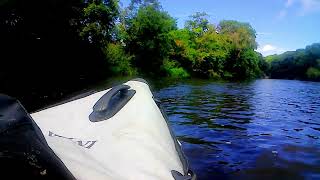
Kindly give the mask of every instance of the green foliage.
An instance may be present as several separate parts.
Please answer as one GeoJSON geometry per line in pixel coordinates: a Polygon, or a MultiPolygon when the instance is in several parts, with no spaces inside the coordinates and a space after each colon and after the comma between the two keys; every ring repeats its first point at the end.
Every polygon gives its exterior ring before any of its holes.
{"type": "Polygon", "coordinates": [[[231,73],[233,79],[238,79],[242,80],[250,78],[254,78],[258,76],[261,72],[258,65],[259,61],[258,54],[254,51],[257,47],[256,38],[256,33],[249,23],[245,23],[235,21],[225,20],[220,22],[217,29],[220,34],[226,36],[227,40],[229,43],[229,56],[226,60],[224,66],[224,70],[231,73]]]}
{"type": "MultiPolygon", "coordinates": [[[[84,8],[88,7],[87,0],[30,0],[26,1],[20,0],[6,0],[0,2],[0,36],[1,56],[0,67],[7,67],[0,70],[0,91],[7,94],[21,99],[23,103],[29,104],[30,110],[35,108],[34,100],[42,104],[48,103],[48,100],[57,99],[61,98],[62,94],[67,94],[82,89],[92,83],[96,82],[105,78],[107,73],[107,64],[102,51],[103,47],[101,47],[95,42],[108,41],[108,37],[116,18],[111,12],[114,8],[107,3],[110,1],[104,1],[110,16],[115,18],[107,18],[103,15],[101,18],[91,13],[85,14],[84,8]],[[94,38],[95,41],[90,40],[91,35],[87,29],[84,30],[86,35],[82,37],[80,35],[84,27],[92,30],[91,22],[109,22],[109,26],[100,26],[107,35],[94,38]],[[12,69],[15,69],[17,73],[12,73],[12,69]],[[22,92],[20,87],[25,87],[22,92]]],[[[102,12],[101,8],[96,7],[102,12]]]]}
{"type": "Polygon", "coordinates": [[[263,54],[258,54],[258,58],[259,60],[258,64],[260,71],[259,76],[261,77],[265,77],[269,75],[270,71],[270,63],[267,62],[262,55],[263,54]]]}
{"type": "Polygon", "coordinates": [[[207,20],[208,15],[206,13],[202,12],[203,13],[198,12],[193,15],[189,16],[190,20],[186,21],[185,25],[185,29],[189,30],[191,32],[195,34],[193,35],[199,36],[204,35],[202,34],[208,30],[210,25],[208,19],[207,20]]]}
{"type": "Polygon", "coordinates": [[[169,33],[169,35],[171,39],[171,46],[172,48],[170,52],[170,59],[174,59],[180,63],[182,67],[186,68],[188,71],[192,71],[195,64],[195,61],[198,55],[196,49],[196,43],[194,39],[189,31],[185,29],[180,29],[178,30],[174,30],[169,33]]]}
{"type": "Polygon", "coordinates": [[[173,59],[180,63],[182,67],[193,73],[195,75],[208,78],[217,79],[240,79],[240,80],[262,76],[262,72],[260,68],[267,68],[261,55],[254,51],[257,45],[255,38],[255,30],[248,24],[235,21],[222,21],[217,28],[207,20],[207,15],[204,13],[197,13],[189,18],[191,19],[187,21],[184,29],[176,30],[170,32],[170,35],[173,40],[172,50],[170,55],[170,59],[173,59]]]}
{"type": "Polygon", "coordinates": [[[230,41],[233,46],[234,50],[238,52],[239,53],[244,49],[255,49],[257,48],[256,35],[256,31],[252,28],[250,24],[231,20],[224,20],[219,23],[218,28],[219,33],[223,34],[228,35],[230,41]]]}
{"type": "Polygon", "coordinates": [[[129,41],[130,35],[131,35],[129,31],[130,27],[132,27],[134,19],[137,17],[137,14],[140,8],[153,7],[156,11],[160,11],[161,10],[161,6],[158,0],[131,0],[129,5],[125,8],[120,11],[119,18],[120,23],[118,23],[117,28],[117,36],[118,40],[122,42],[126,42],[129,41]]]}
{"type": "Polygon", "coordinates": [[[126,43],[127,44],[127,48],[130,53],[135,55],[134,63],[139,69],[142,72],[150,74],[159,73],[161,67],[164,59],[166,59],[169,54],[170,49],[170,45],[169,32],[176,29],[176,24],[175,20],[171,17],[166,12],[159,10],[152,6],[143,6],[139,8],[136,16],[132,19],[132,23],[128,30],[130,35],[126,43]]]}
{"type": "Polygon", "coordinates": [[[266,62],[270,64],[274,61],[277,60],[278,56],[276,55],[271,55],[269,56],[268,56],[264,58],[266,62]]]}
{"type": "Polygon", "coordinates": [[[111,40],[112,36],[113,28],[114,28],[116,19],[119,13],[118,1],[116,0],[89,0],[88,3],[87,7],[84,8],[83,13],[83,27],[81,31],[80,32],[80,36],[87,40],[91,43],[101,46],[104,45],[111,40]]]}
{"type": "Polygon", "coordinates": [[[237,76],[238,79],[245,79],[249,77],[250,78],[255,78],[260,74],[260,70],[258,65],[259,61],[259,57],[258,53],[251,49],[245,51],[243,51],[240,56],[240,57],[236,62],[234,65],[234,76],[237,76]]]}
{"type": "MultiPolygon", "coordinates": [[[[83,83],[105,78],[108,74],[119,75],[132,75],[138,73],[156,76],[163,75],[182,78],[192,76],[215,79],[246,79],[261,76],[261,70],[267,73],[272,72],[283,63],[278,57],[272,63],[278,63],[279,66],[271,66],[270,71],[267,63],[255,51],[257,44],[255,40],[255,31],[249,24],[236,21],[222,21],[217,25],[210,23],[207,13],[196,13],[187,20],[183,29],[177,29],[176,20],[163,10],[158,0],[132,0],[127,7],[120,9],[118,0],[48,0],[44,1],[32,0],[27,2],[12,0],[0,2],[1,15],[0,20],[0,37],[3,49],[3,57],[10,57],[1,61],[1,66],[7,67],[0,72],[0,81],[10,76],[10,69],[16,68],[16,62],[20,62],[24,81],[17,77],[7,79],[6,82],[27,82],[31,79],[37,79],[37,73],[50,75],[49,83],[53,81],[69,85],[69,81],[83,83]],[[58,69],[60,78],[56,77],[56,73],[45,68],[58,69]],[[28,70],[39,65],[43,67],[34,71],[28,70]],[[31,61],[20,61],[26,58],[31,61]],[[61,77],[67,80],[62,82],[61,77]],[[79,68],[74,68],[76,64],[79,68]]],[[[290,63],[298,68],[304,68],[303,76],[308,76],[306,72],[309,67],[320,68],[311,60],[307,66],[303,57],[308,53],[312,59],[318,56],[318,46],[309,46],[305,52],[300,51],[290,63]]],[[[42,81],[38,80],[35,84],[41,88],[42,81]]],[[[309,73],[311,78],[315,72],[312,68],[309,73]]],[[[58,87],[54,82],[49,86],[58,87]]]]}
{"type": "Polygon", "coordinates": [[[320,60],[320,43],[316,43],[308,46],[304,49],[299,49],[295,51],[286,52],[282,54],[269,56],[264,59],[269,63],[270,69],[269,71],[271,78],[298,79],[311,80],[320,80],[317,76],[317,71],[320,67],[319,58],[320,60]]]}
{"type": "Polygon", "coordinates": [[[210,25],[205,33],[201,36],[196,39],[197,49],[198,54],[196,63],[195,68],[204,75],[210,77],[218,78],[221,77],[223,72],[225,60],[229,57],[229,45],[227,41],[226,36],[217,34],[213,26],[211,25],[210,25]]]}
{"type": "Polygon", "coordinates": [[[168,60],[165,60],[163,64],[163,67],[169,76],[175,78],[186,78],[190,76],[188,72],[181,67],[179,67],[179,64],[177,62],[168,60]]]}
{"type": "Polygon", "coordinates": [[[310,67],[310,69],[309,67],[306,73],[306,74],[309,79],[316,80],[320,80],[320,69],[314,68],[315,67],[310,67]]]}
{"type": "Polygon", "coordinates": [[[106,46],[105,53],[106,59],[107,59],[110,66],[110,71],[111,69],[112,74],[119,75],[126,75],[131,76],[136,74],[137,73],[135,69],[131,65],[132,56],[130,56],[128,55],[120,44],[116,44],[110,43],[106,46]]]}

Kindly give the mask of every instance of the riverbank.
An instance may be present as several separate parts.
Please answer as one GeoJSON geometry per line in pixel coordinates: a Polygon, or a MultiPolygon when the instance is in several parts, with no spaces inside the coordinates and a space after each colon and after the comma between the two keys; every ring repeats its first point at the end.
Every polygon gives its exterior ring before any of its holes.
{"type": "MultiPolygon", "coordinates": [[[[50,105],[61,102],[63,100],[72,98],[76,96],[84,94],[88,92],[95,91],[99,91],[118,85],[127,81],[139,77],[137,76],[115,76],[107,79],[98,81],[93,83],[84,83],[84,85],[73,89],[62,89],[58,87],[49,91],[39,93],[35,91],[28,94],[21,94],[15,97],[21,101],[28,111],[32,112],[50,105]]],[[[258,80],[268,80],[273,81],[275,80],[293,82],[309,83],[313,83],[317,84],[317,81],[303,80],[279,79],[264,78],[262,79],[255,79],[244,81],[237,81],[217,80],[197,78],[175,78],[168,77],[164,78],[145,78],[154,92],[164,87],[175,86],[181,84],[192,84],[195,86],[200,86],[213,83],[222,85],[225,84],[232,84],[241,86],[245,84],[249,84],[258,80]]]]}
{"type": "MultiPolygon", "coordinates": [[[[51,105],[86,93],[92,91],[99,91],[118,85],[127,81],[139,77],[137,76],[117,76],[91,83],[87,83],[82,86],[76,87],[78,88],[68,89],[58,88],[39,93],[36,91],[26,94],[21,93],[20,95],[15,96],[26,108],[30,112],[36,111],[43,108],[51,105]]],[[[232,83],[237,84],[248,84],[257,80],[237,81],[218,80],[195,78],[175,78],[167,77],[165,78],[145,78],[148,82],[152,90],[156,91],[164,87],[176,85],[181,84],[192,84],[201,86],[201,85],[213,83],[220,84],[232,83]]],[[[303,82],[313,82],[311,81],[300,81],[303,82]]],[[[293,80],[287,80],[290,81],[295,81],[293,80]]],[[[272,80],[271,78],[267,80],[272,80]]]]}

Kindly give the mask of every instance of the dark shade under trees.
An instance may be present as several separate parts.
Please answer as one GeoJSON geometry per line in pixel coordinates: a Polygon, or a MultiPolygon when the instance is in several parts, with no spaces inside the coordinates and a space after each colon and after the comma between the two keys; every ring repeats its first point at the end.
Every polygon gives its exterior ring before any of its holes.
{"type": "MultiPolygon", "coordinates": [[[[80,36],[81,32],[86,29],[88,22],[84,9],[88,7],[91,2],[84,2],[81,0],[9,0],[0,2],[0,42],[1,46],[0,71],[0,92],[16,97],[24,103],[29,105],[30,109],[35,109],[32,102],[44,102],[51,98],[55,99],[61,96],[61,94],[71,92],[80,89],[102,77],[106,76],[107,63],[101,50],[94,44],[80,36]]],[[[113,24],[116,22],[108,22],[113,24]]]]}

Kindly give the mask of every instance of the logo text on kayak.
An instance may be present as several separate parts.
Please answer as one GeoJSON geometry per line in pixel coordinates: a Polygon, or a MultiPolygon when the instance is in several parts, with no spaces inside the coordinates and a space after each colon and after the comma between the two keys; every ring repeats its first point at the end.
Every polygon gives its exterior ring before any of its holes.
{"type": "Polygon", "coordinates": [[[89,149],[98,141],[86,141],[80,140],[76,138],[72,138],[66,137],[59,135],[56,134],[50,131],[49,132],[49,137],[57,137],[67,139],[73,142],[82,147],[89,149]]]}

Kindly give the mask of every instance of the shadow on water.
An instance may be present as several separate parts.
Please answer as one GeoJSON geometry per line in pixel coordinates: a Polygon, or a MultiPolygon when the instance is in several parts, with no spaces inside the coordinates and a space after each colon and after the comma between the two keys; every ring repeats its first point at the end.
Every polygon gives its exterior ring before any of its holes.
{"type": "Polygon", "coordinates": [[[217,178],[222,179],[309,179],[320,178],[320,145],[319,141],[320,133],[320,84],[295,81],[267,80],[260,80],[249,83],[216,83],[194,80],[180,83],[172,82],[157,87],[156,97],[161,100],[169,117],[170,122],[178,138],[182,143],[191,164],[201,180],[217,178]]]}

